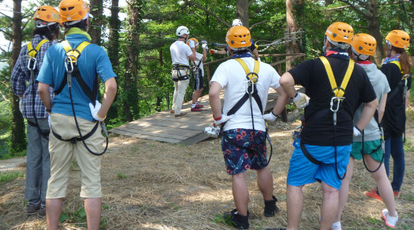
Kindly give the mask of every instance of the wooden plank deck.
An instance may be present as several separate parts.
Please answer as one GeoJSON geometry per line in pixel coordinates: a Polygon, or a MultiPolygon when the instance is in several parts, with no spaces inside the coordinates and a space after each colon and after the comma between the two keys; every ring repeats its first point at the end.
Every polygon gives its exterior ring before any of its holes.
{"type": "MultiPolygon", "coordinates": [[[[133,121],[116,128],[109,130],[109,132],[145,139],[156,140],[156,141],[187,145],[192,145],[209,138],[204,132],[204,128],[213,125],[212,113],[208,99],[208,94],[199,99],[199,101],[204,107],[202,112],[191,112],[191,101],[183,104],[182,112],[186,112],[188,113],[185,117],[176,118],[168,111],[163,111],[138,120],[133,121]]],[[[270,111],[273,107],[277,98],[277,91],[270,89],[265,111],[270,111]]],[[[225,95],[222,93],[221,98],[225,95]]]]}

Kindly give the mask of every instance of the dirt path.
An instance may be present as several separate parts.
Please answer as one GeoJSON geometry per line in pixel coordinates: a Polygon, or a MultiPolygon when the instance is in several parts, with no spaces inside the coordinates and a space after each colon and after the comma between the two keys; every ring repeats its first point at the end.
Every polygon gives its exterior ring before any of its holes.
{"type": "Polygon", "coordinates": [[[26,157],[21,157],[19,158],[15,158],[4,160],[0,160],[0,173],[5,172],[16,170],[20,167],[19,166],[26,163],[26,157]]]}

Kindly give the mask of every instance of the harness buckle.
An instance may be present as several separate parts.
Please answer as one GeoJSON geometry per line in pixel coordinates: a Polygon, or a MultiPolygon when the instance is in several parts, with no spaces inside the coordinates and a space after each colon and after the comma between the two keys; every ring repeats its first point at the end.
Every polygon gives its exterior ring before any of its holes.
{"type": "Polygon", "coordinates": [[[28,63],[27,68],[31,71],[35,70],[37,62],[37,59],[34,57],[32,57],[28,56],[28,63]]]}
{"type": "Polygon", "coordinates": [[[72,73],[74,70],[74,62],[76,65],[76,57],[75,60],[73,56],[67,56],[67,57],[65,61],[65,66],[67,73],[72,73]]]}

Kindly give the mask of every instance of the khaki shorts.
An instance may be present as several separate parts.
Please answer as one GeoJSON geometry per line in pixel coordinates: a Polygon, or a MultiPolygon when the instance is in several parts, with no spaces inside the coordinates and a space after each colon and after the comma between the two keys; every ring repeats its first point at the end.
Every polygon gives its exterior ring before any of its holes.
{"type": "MultiPolygon", "coordinates": [[[[46,198],[51,199],[62,198],[66,197],[66,193],[71,165],[75,159],[81,170],[81,188],[80,197],[85,198],[98,198],[102,197],[100,177],[101,157],[91,154],[85,147],[82,141],[77,141],[74,145],[69,141],[62,141],[56,138],[51,131],[49,138],[49,147],[51,162],[51,176],[48,182],[48,186],[46,198]]],[[[50,116],[51,129],[58,134],[64,139],[69,139],[75,137],[80,137],[73,117],[55,113],[50,116]]],[[[104,138],[101,133],[101,127],[99,126],[95,133],[85,141],[86,145],[94,152],[99,153],[103,151],[103,146],[104,138]]],[[[83,136],[89,133],[95,125],[95,123],[81,118],[77,118],[80,129],[83,136]]]]}

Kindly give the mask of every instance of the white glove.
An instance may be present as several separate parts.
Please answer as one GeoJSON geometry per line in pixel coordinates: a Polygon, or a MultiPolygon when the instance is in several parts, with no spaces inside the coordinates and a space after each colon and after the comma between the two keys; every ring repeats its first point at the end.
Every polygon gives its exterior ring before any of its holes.
{"type": "Polygon", "coordinates": [[[96,100],[95,105],[94,107],[92,103],[89,103],[90,110],[92,115],[95,120],[99,121],[103,121],[106,117],[102,118],[100,118],[97,114],[101,107],[101,103],[98,103],[100,102],[96,100]]]}
{"type": "Polygon", "coordinates": [[[207,44],[202,44],[202,48],[208,50],[208,48],[207,44]]]}
{"type": "Polygon", "coordinates": [[[353,127],[353,136],[356,137],[361,135],[361,132],[355,127],[353,127]]]}
{"type": "Polygon", "coordinates": [[[203,44],[207,44],[207,41],[206,40],[202,40],[201,43],[203,44]]]}
{"type": "Polygon", "coordinates": [[[189,40],[189,45],[191,48],[195,48],[195,44],[194,40],[189,40]]]}
{"type": "Polygon", "coordinates": [[[218,125],[222,124],[226,122],[235,116],[233,115],[228,116],[223,114],[224,115],[222,115],[220,120],[214,120],[214,122],[217,126],[218,125]]]}
{"type": "Polygon", "coordinates": [[[260,58],[259,56],[257,60],[260,62],[261,61],[260,58]]]}
{"type": "Polygon", "coordinates": [[[217,50],[214,49],[210,49],[209,52],[211,54],[217,53],[217,50]]]}
{"type": "Polygon", "coordinates": [[[277,115],[276,117],[272,112],[265,114],[261,117],[265,120],[268,121],[272,121],[272,122],[276,120],[277,119],[277,115]]]}
{"type": "Polygon", "coordinates": [[[48,123],[49,129],[51,127],[50,118],[50,114],[48,114],[48,123]]]}
{"type": "Polygon", "coordinates": [[[293,98],[293,102],[295,103],[296,107],[301,108],[305,108],[309,103],[309,97],[305,94],[298,92],[297,91],[297,95],[293,98]]]}

